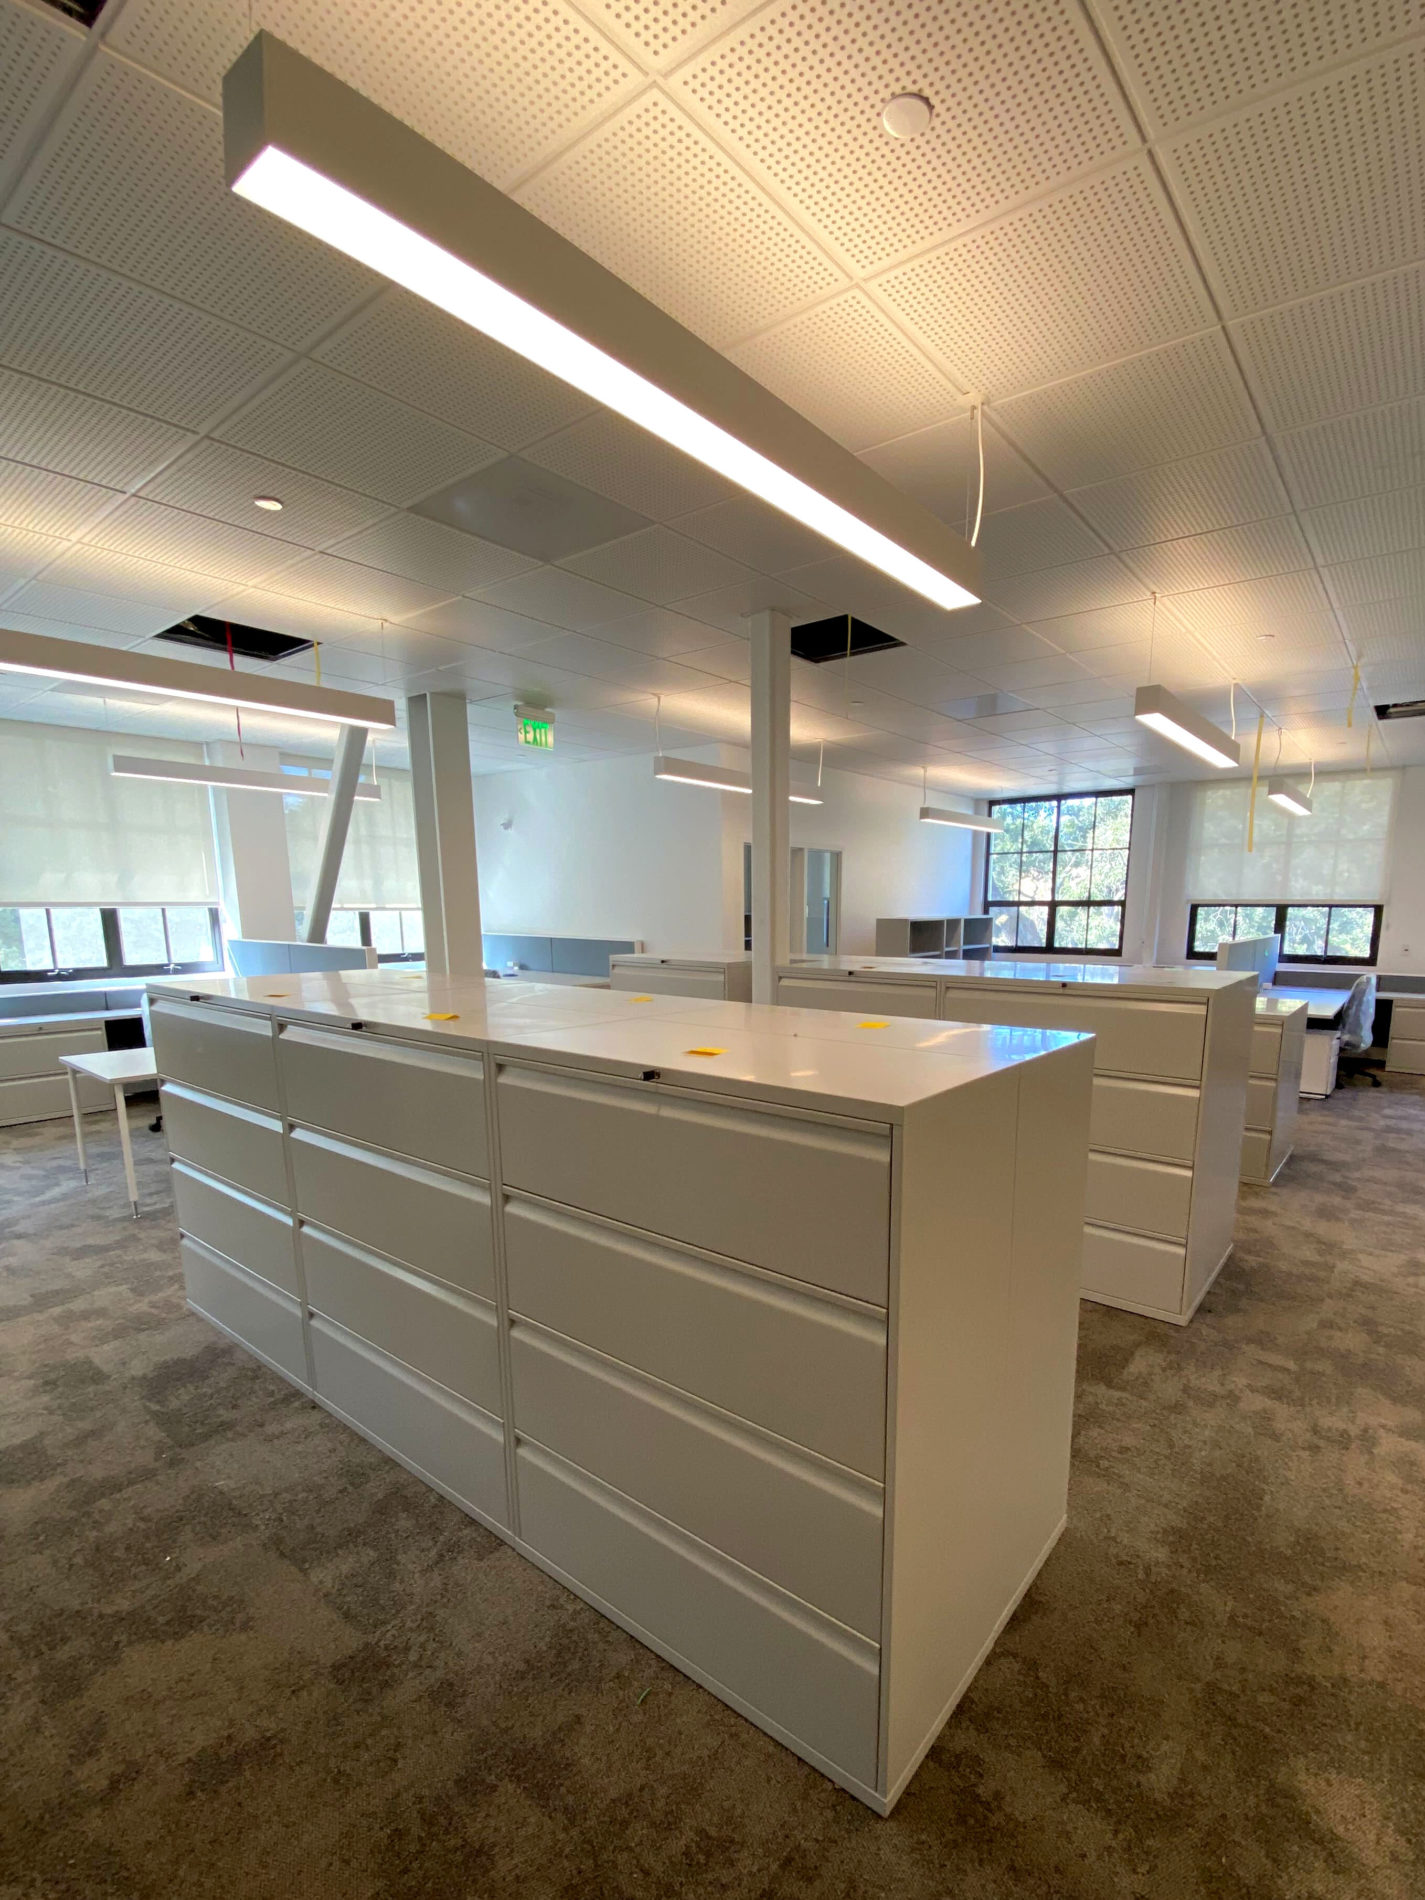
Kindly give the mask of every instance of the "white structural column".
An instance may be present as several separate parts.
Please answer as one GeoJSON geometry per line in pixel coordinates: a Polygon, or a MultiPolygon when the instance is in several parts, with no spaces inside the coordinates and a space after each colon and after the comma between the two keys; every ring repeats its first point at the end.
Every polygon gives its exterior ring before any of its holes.
{"type": "Polygon", "coordinates": [[[752,860],[753,1002],[771,1004],[776,1000],[776,968],[790,956],[790,837],[789,824],[790,668],[789,619],[785,613],[772,608],[753,615],[749,624],[752,652],[751,683],[751,746],[753,814],[752,860]]]}
{"type": "Polygon", "coordinates": [[[325,943],[348,832],[367,739],[366,727],[344,726],[338,738],[332,768],[329,797],[326,802],[326,820],[314,886],[307,908],[305,938],[308,943],[325,943]]]}
{"type": "MultiPolygon", "coordinates": [[[[268,792],[210,788],[209,792],[224,914],[231,934],[246,938],[289,941],[295,937],[291,871],[283,798],[268,792]]],[[[281,758],[276,748],[246,746],[241,754],[234,742],[210,742],[203,747],[208,764],[278,771],[281,758]]]]}
{"type": "Polygon", "coordinates": [[[479,976],[484,968],[466,699],[458,693],[422,694],[407,701],[418,863],[428,972],[452,976],[479,976]]]}

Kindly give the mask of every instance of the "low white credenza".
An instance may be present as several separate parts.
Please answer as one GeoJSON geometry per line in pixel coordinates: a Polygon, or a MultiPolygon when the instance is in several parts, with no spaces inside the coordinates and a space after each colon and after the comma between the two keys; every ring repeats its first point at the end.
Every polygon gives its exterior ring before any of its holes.
{"type": "Polygon", "coordinates": [[[609,958],[610,987],[616,990],[701,998],[712,1000],[750,1002],[753,988],[750,953],[730,953],[702,956],[658,956],[646,954],[617,955],[609,958]]]}

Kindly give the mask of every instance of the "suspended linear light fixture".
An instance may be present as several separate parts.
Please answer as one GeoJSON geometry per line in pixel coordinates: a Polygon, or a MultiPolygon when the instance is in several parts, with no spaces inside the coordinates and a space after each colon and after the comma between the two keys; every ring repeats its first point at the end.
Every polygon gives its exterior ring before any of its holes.
{"type": "Polygon", "coordinates": [[[226,171],[231,189],[500,343],[945,609],[978,601],[978,559],[960,537],[728,360],[513,200],[357,92],[268,34],[259,32],[223,80],[226,171]]]}
{"type": "Polygon", "coordinates": [[[1270,801],[1295,816],[1308,817],[1312,815],[1312,807],[1309,797],[1295,789],[1285,778],[1275,777],[1269,780],[1267,797],[1270,801]]]}
{"type": "MultiPolygon", "coordinates": [[[[261,791],[293,796],[325,798],[330,795],[330,779],[287,773],[174,761],[165,759],[116,754],[111,756],[110,773],[116,777],[211,786],[225,789],[261,791]]],[[[381,799],[381,788],[373,781],[360,781],[353,796],[358,800],[373,801],[381,799]]]]}
{"type": "Polygon", "coordinates": [[[1137,689],[1133,717],[1159,735],[1210,764],[1225,769],[1238,766],[1241,762],[1239,745],[1219,728],[1179,700],[1160,685],[1148,685],[1137,689]]]}
{"type": "MultiPolygon", "coordinates": [[[[753,794],[750,775],[733,769],[707,765],[695,761],[659,754],[654,757],[654,778],[747,795],[753,794]]],[[[820,794],[794,789],[788,793],[789,802],[817,806],[824,802],[820,794]]]]}
{"type": "Polygon", "coordinates": [[[396,726],[395,706],[391,701],[285,679],[51,637],[0,627],[0,670],[150,693],[162,698],[176,698],[343,725],[391,731],[396,726]]]}
{"type": "Polygon", "coordinates": [[[960,811],[923,805],[918,813],[921,822],[947,825],[988,834],[999,834],[1003,829],[1003,820],[960,811]]]}

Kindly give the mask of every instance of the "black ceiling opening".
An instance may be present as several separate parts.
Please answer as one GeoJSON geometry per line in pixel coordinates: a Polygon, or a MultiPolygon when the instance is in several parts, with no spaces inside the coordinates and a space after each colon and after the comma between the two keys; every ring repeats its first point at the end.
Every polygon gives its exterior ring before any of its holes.
{"type": "Polygon", "coordinates": [[[156,635],[157,639],[197,647],[224,655],[228,653],[228,635],[231,634],[232,650],[235,656],[272,662],[312,650],[313,642],[265,629],[195,614],[156,635]]]}
{"type": "Polygon", "coordinates": [[[52,10],[88,28],[92,28],[103,11],[105,0],[41,0],[52,10]]]}
{"type": "Polygon", "coordinates": [[[794,626],[791,630],[791,650],[794,655],[813,664],[820,664],[846,658],[849,650],[851,656],[903,647],[904,642],[853,616],[842,614],[794,626]]]}

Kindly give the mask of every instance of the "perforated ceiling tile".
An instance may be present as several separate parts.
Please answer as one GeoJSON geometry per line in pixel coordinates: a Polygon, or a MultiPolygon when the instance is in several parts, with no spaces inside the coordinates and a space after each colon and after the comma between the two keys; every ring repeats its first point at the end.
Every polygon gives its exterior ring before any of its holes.
{"type": "Polygon", "coordinates": [[[747,620],[755,613],[767,608],[777,608],[787,613],[793,622],[822,617],[834,610],[832,604],[785,580],[755,575],[746,580],[678,601],[679,611],[729,634],[747,638],[747,620]]]}
{"type": "Polygon", "coordinates": [[[528,208],[691,329],[718,346],[773,322],[845,282],[841,273],[701,130],[690,123],[665,94],[648,93],[543,170],[518,195],[528,208]]]}
{"type": "Polygon", "coordinates": [[[1407,400],[1280,435],[1277,442],[1288,481],[1300,506],[1313,507],[1398,488],[1425,485],[1425,398],[1407,400]]]}
{"type": "MultiPolygon", "coordinates": [[[[205,610],[213,615],[317,641],[346,641],[358,650],[380,655],[382,631],[379,616],[302,598],[271,589],[253,588],[226,593],[205,610]]],[[[372,683],[378,683],[382,675],[379,668],[372,673],[372,683]]]]}
{"type": "Polygon", "coordinates": [[[711,644],[718,638],[716,630],[708,624],[670,608],[644,608],[639,613],[600,625],[600,637],[616,645],[624,646],[662,658],[675,658],[711,644]]]}
{"type": "Polygon", "coordinates": [[[1272,658],[1280,660],[1297,647],[1335,643],[1339,650],[1340,636],[1325,590],[1318,575],[1312,570],[1175,595],[1171,603],[1171,614],[1185,627],[1202,638],[1213,651],[1219,651],[1221,640],[1231,633],[1253,638],[1272,634],[1278,647],[1272,658]]]}
{"type": "Polygon", "coordinates": [[[96,484],[79,481],[19,462],[0,459],[0,523],[35,532],[64,536],[77,534],[119,499],[119,491],[96,484]]]}
{"type": "Polygon", "coordinates": [[[457,598],[411,617],[408,624],[437,634],[461,645],[487,648],[507,653],[517,653],[551,638],[551,626],[549,622],[477,599],[457,598]]]}
{"type": "MultiPolygon", "coordinates": [[[[1327,567],[1323,575],[1333,598],[1341,607],[1362,605],[1385,599],[1408,599],[1425,609],[1425,548],[1417,548],[1327,567]]],[[[1421,619],[1421,652],[1425,659],[1425,617],[1421,619]]]]}
{"type": "MultiPolygon", "coordinates": [[[[205,0],[201,6],[186,5],[186,0],[127,0],[108,33],[108,44],[128,60],[163,77],[184,90],[216,106],[220,101],[222,76],[252,37],[254,22],[248,0],[205,0]]],[[[259,9],[258,25],[267,25],[265,6],[259,9]]]]}
{"type": "Polygon", "coordinates": [[[961,410],[961,393],[910,344],[861,289],[855,289],[725,352],[732,360],[802,414],[853,449],[862,449],[942,420],[961,410]]]}
{"type": "Polygon", "coordinates": [[[742,492],[705,467],[610,411],[601,410],[589,418],[527,449],[526,458],[654,519],[665,520],[742,492]]]}
{"type": "Polygon", "coordinates": [[[710,683],[715,676],[698,671],[692,664],[664,660],[623,648],[582,633],[570,632],[557,636],[531,650],[527,658],[536,665],[544,663],[589,677],[617,683],[630,691],[649,695],[695,691],[710,683]]]}
{"type": "Polygon", "coordinates": [[[614,590],[560,568],[546,566],[480,591],[479,599],[549,623],[553,627],[579,631],[630,615],[642,604],[637,598],[614,590]]]}
{"type": "Polygon", "coordinates": [[[314,355],[338,369],[504,448],[517,449],[592,412],[594,405],[580,392],[431,305],[394,286],[316,349],[314,355]]]}
{"type": "Polygon", "coordinates": [[[1147,589],[1114,556],[1103,556],[1000,580],[987,592],[994,603],[1019,619],[1033,620],[1112,606],[1141,596],[1147,589]]]}
{"type": "Polygon", "coordinates": [[[113,597],[170,607],[178,613],[189,611],[224,588],[223,580],[118,551],[72,542],[41,578],[57,587],[71,587],[113,597]]]}
{"type": "Polygon", "coordinates": [[[986,516],[979,539],[986,592],[994,594],[996,583],[1013,576],[1103,554],[1103,544],[1099,537],[1077,517],[1061,498],[1052,497],[986,516]]]}
{"type": "Polygon", "coordinates": [[[1190,536],[1133,551],[1128,558],[1129,565],[1152,588],[1164,594],[1255,579],[1311,567],[1314,557],[1293,517],[1280,516],[1199,536],[1190,536]]]}
{"type": "Polygon", "coordinates": [[[1273,428],[1289,428],[1420,393],[1425,381],[1425,268],[1416,266],[1251,318],[1232,327],[1250,382],[1273,428]]]}
{"type": "Polygon", "coordinates": [[[328,554],[316,554],[287,569],[271,586],[273,591],[316,601],[370,617],[393,619],[431,609],[443,598],[441,590],[328,554]]]}
{"type": "Polygon", "coordinates": [[[0,370],[0,416],[4,416],[0,447],[13,459],[86,480],[124,489],[143,480],[193,438],[167,424],[45,382],[0,370]]]}
{"type": "Polygon", "coordinates": [[[1209,274],[1215,278],[1230,315],[1242,314],[1412,261],[1425,252],[1425,194],[1419,126],[1425,111],[1425,43],[1418,42],[1212,125],[1163,149],[1163,160],[1170,183],[1200,237],[1209,274]]]}
{"type": "Polygon", "coordinates": [[[46,631],[61,637],[77,637],[84,628],[137,637],[156,633],[187,612],[203,610],[212,595],[198,587],[176,607],[170,603],[154,604],[38,581],[26,585],[5,605],[6,619],[12,626],[21,624],[11,616],[15,614],[33,618],[36,631],[46,631]]]}
{"type": "MultiPolygon", "coordinates": [[[[1343,608],[1342,618],[1348,637],[1363,663],[1372,667],[1387,661],[1407,662],[1414,668],[1414,682],[1403,696],[1415,696],[1425,690],[1425,668],[1421,652],[1421,608],[1419,602],[1402,599],[1389,599],[1343,608]]],[[[1372,671],[1372,684],[1378,689],[1380,684],[1372,671]]]]}
{"type": "Polygon", "coordinates": [[[63,551],[65,543],[58,538],[7,526],[0,529],[0,590],[9,589],[38,572],[63,551]]]}
{"type": "MultiPolygon", "coordinates": [[[[979,480],[973,420],[966,414],[863,451],[860,459],[939,517],[969,533],[979,480]]],[[[984,417],[987,513],[1008,508],[1048,495],[1049,487],[995,429],[991,413],[984,417]]]]}
{"type": "Polygon", "coordinates": [[[379,282],[371,273],[230,193],[224,185],[220,119],[145,75],[101,55],[85,73],[61,117],[61,129],[41,166],[7,211],[9,222],[37,237],[173,293],[200,307],[288,344],[299,344],[379,282]]]}
{"type": "Polygon", "coordinates": [[[522,554],[410,514],[397,514],[343,542],[332,550],[347,559],[402,576],[449,593],[468,593],[536,567],[538,562],[522,554]]]}
{"type": "Polygon", "coordinates": [[[0,169],[11,158],[20,156],[29,137],[82,52],[84,35],[63,25],[59,19],[25,6],[7,4],[0,11],[0,169]]]}
{"type": "Polygon", "coordinates": [[[700,114],[738,144],[861,271],[870,271],[1124,150],[1134,139],[1131,122],[1079,9],[1059,0],[899,0],[780,0],[693,62],[673,82],[700,114]],[[888,99],[907,90],[926,95],[937,108],[931,128],[919,138],[900,142],[885,135],[879,116],[888,99]]]}
{"type": "Polygon", "coordinates": [[[124,501],[86,534],[85,546],[108,549],[177,568],[188,569],[229,582],[254,583],[298,558],[298,551],[289,542],[138,497],[124,501]]]}
{"type": "Polygon", "coordinates": [[[659,70],[688,57],[696,48],[752,12],[762,0],[578,0],[582,10],[604,27],[644,64],[659,70]]]}
{"type": "Polygon", "coordinates": [[[316,547],[370,524],[388,512],[388,505],[221,443],[206,441],[197,444],[144,487],[144,495],[247,528],[260,524],[260,531],[301,546],[316,547]],[[256,496],[276,497],[285,504],[280,512],[259,511],[253,503],[256,496]]]}
{"type": "Polygon", "coordinates": [[[748,566],[660,525],[570,557],[561,564],[573,572],[660,605],[751,579],[752,571],[748,566]]]}
{"type": "Polygon", "coordinates": [[[744,495],[680,517],[671,524],[678,532],[764,572],[775,573],[822,558],[828,548],[825,540],[778,510],[750,495],[744,495]]]}
{"type": "Polygon", "coordinates": [[[1185,535],[1197,535],[1290,511],[1291,504],[1264,438],[1146,470],[1124,478],[1071,490],[1073,504],[1117,549],[1124,550],[1185,535]]]}
{"type": "Polygon", "coordinates": [[[967,385],[983,389],[992,400],[1205,329],[1214,321],[1211,306],[1158,185],[1144,161],[1137,159],[943,247],[876,281],[876,290],[967,385]]]}
{"type": "Polygon", "coordinates": [[[1220,334],[1211,332],[995,405],[995,423],[1061,488],[1074,488],[1249,440],[1261,433],[1225,341],[1220,334]]]}
{"type": "Polygon", "coordinates": [[[313,362],[304,361],[286,378],[218,429],[220,439],[403,507],[460,476],[501,459],[501,451],[479,439],[313,362]]]}
{"type": "Polygon", "coordinates": [[[1398,490],[1304,513],[1301,525],[1321,562],[1344,562],[1425,546],[1425,486],[1398,490]]]}

